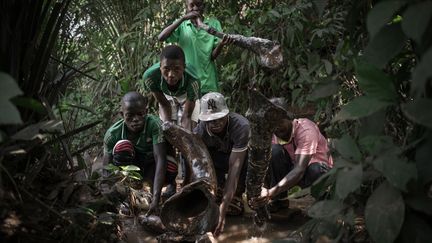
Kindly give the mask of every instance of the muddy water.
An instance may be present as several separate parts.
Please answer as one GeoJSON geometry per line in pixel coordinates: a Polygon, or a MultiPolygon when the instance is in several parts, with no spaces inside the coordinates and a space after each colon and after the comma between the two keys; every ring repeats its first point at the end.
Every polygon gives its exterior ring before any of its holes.
{"type": "MultiPolygon", "coordinates": [[[[228,217],[224,231],[216,240],[221,243],[226,242],[257,242],[262,243],[271,242],[277,239],[284,239],[288,237],[290,233],[291,233],[299,227],[299,222],[282,221],[274,222],[270,222],[265,225],[263,229],[257,229],[253,224],[251,215],[247,215],[240,217],[228,217]]],[[[124,218],[123,223],[123,230],[126,236],[125,241],[132,243],[157,242],[156,235],[148,232],[143,229],[134,218],[124,218]]]]}
{"type": "MultiPolygon", "coordinates": [[[[299,228],[307,221],[307,217],[305,215],[305,210],[310,206],[312,202],[310,198],[304,198],[302,199],[292,200],[290,204],[290,209],[287,209],[277,214],[273,214],[271,220],[261,229],[254,226],[251,211],[247,210],[243,216],[227,216],[226,223],[224,231],[216,240],[221,243],[241,242],[264,243],[271,242],[275,240],[288,238],[291,233],[299,228]]],[[[145,243],[143,242],[157,243],[156,235],[146,231],[141,227],[136,219],[130,217],[128,218],[123,218],[123,231],[126,237],[125,242],[134,243],[145,243]]]]}

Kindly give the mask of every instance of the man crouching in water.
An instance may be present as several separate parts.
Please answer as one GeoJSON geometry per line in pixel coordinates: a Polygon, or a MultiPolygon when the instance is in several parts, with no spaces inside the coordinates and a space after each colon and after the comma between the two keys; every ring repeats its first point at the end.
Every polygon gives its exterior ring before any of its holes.
{"type": "Polygon", "coordinates": [[[164,182],[170,187],[175,187],[175,180],[177,173],[177,163],[167,160],[166,150],[166,146],[161,127],[161,122],[158,117],[147,114],[147,99],[137,92],[129,92],[122,97],[121,104],[121,108],[120,112],[122,119],[113,124],[107,131],[104,138],[104,165],[111,163],[117,166],[134,165],[140,167],[140,173],[144,181],[151,184],[153,197],[147,215],[157,212],[162,189],[164,182]]]}

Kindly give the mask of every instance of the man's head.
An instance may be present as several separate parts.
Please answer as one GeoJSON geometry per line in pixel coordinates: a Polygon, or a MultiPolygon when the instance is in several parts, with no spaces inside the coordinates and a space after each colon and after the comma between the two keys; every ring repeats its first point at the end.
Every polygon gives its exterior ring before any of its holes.
{"type": "Polygon", "coordinates": [[[199,119],[205,122],[212,133],[218,133],[222,132],[225,128],[228,122],[228,117],[229,109],[228,109],[224,98],[222,94],[215,92],[210,92],[205,95],[201,98],[199,119]]]}
{"type": "Polygon", "coordinates": [[[196,11],[200,13],[202,15],[204,11],[204,0],[186,0],[186,3],[187,13],[194,11],[196,11]]]}
{"type": "Polygon", "coordinates": [[[160,70],[163,77],[166,81],[169,86],[176,86],[178,82],[182,79],[185,68],[185,56],[183,50],[179,46],[175,45],[170,45],[165,47],[162,51],[160,55],[160,70]]]}
{"type": "Polygon", "coordinates": [[[270,101],[271,102],[275,105],[280,107],[285,110],[287,114],[287,118],[286,119],[282,119],[274,129],[274,134],[278,137],[282,139],[287,141],[290,139],[292,131],[292,120],[295,116],[290,112],[288,110],[288,104],[285,98],[281,98],[277,97],[279,98],[271,98],[270,101]]]}
{"type": "Polygon", "coordinates": [[[142,131],[144,127],[145,119],[147,112],[147,99],[143,96],[137,92],[133,91],[134,92],[129,92],[124,95],[121,101],[121,110],[120,112],[122,116],[129,131],[133,133],[138,133],[142,131]]]}

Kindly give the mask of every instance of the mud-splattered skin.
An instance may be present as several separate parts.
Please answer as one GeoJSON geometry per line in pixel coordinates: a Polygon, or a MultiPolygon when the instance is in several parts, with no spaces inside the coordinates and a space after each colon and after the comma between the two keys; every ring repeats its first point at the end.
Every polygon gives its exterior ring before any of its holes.
{"type": "MultiPolygon", "coordinates": [[[[271,103],[269,100],[256,90],[251,90],[249,96],[249,108],[246,114],[246,118],[249,120],[251,129],[251,137],[248,145],[249,155],[246,184],[247,188],[247,195],[248,199],[260,196],[261,190],[267,171],[271,154],[271,141],[274,128],[283,118],[287,118],[287,114],[285,110],[271,103]]],[[[266,208],[255,208],[256,213],[254,219],[256,224],[260,226],[269,218],[269,214],[266,208]]]]}
{"type": "Polygon", "coordinates": [[[182,189],[171,197],[163,204],[160,215],[160,222],[155,218],[143,219],[142,222],[153,225],[145,225],[145,228],[150,229],[154,232],[166,232],[158,237],[159,240],[182,241],[201,238],[208,232],[213,232],[218,222],[219,212],[219,208],[215,201],[216,177],[214,166],[209,153],[204,143],[201,138],[182,128],[170,122],[165,122],[162,127],[166,139],[185,156],[187,163],[189,178],[182,189]]]}
{"type": "MultiPolygon", "coordinates": [[[[249,50],[259,55],[259,58],[261,65],[273,69],[277,68],[281,65],[283,61],[283,57],[281,48],[280,44],[274,41],[256,37],[246,37],[241,35],[235,34],[229,34],[229,37],[234,41],[233,43],[241,47],[249,50]]],[[[219,32],[213,28],[199,21],[198,23],[199,27],[211,34],[221,38],[226,34],[219,32]]]]}

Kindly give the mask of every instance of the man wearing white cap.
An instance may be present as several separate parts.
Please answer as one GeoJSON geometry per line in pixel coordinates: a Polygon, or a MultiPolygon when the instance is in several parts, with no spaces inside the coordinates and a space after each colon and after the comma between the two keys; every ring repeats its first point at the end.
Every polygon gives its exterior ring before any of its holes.
{"type": "Polygon", "coordinates": [[[215,92],[209,92],[201,98],[199,118],[200,122],[194,130],[194,132],[201,136],[209,151],[215,167],[217,178],[219,191],[223,190],[221,197],[219,222],[214,233],[216,237],[223,231],[226,214],[237,215],[242,214],[244,210],[241,194],[245,191],[245,184],[247,165],[246,161],[247,155],[247,147],[250,131],[249,121],[244,117],[236,113],[230,112],[222,94],[215,92]]]}

